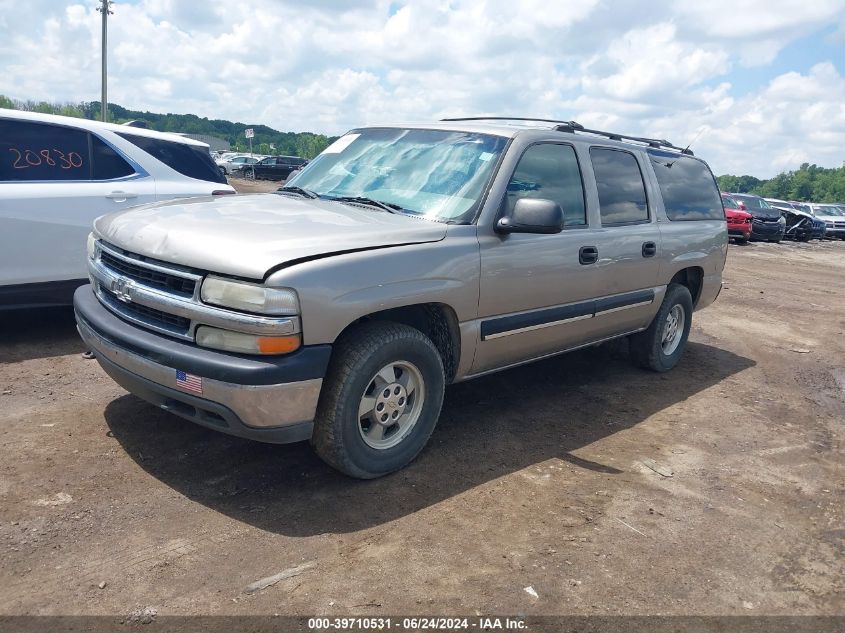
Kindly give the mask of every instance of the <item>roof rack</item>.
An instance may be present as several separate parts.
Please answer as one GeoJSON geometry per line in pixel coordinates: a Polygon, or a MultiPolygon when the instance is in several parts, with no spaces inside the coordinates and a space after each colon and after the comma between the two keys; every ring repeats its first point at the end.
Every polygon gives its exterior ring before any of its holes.
{"type": "Polygon", "coordinates": [[[605,137],[609,139],[618,141],[627,140],[642,143],[654,148],[669,148],[677,150],[684,154],[694,156],[693,152],[688,148],[682,148],[674,145],[667,140],[634,136],[586,128],[575,121],[565,121],[539,118],[523,117],[484,116],[466,117],[445,118],[440,121],[482,121],[489,120],[539,122],[552,123],[556,124],[553,129],[557,131],[569,133],[586,133],[605,137]]]}

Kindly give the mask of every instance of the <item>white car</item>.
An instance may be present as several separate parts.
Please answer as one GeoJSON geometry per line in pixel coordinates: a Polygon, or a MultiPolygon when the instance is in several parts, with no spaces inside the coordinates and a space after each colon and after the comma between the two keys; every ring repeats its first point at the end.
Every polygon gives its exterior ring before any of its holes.
{"type": "Polygon", "coordinates": [[[37,113],[0,109],[0,308],[70,304],[74,289],[87,281],[86,242],[93,220],[101,215],[137,205],[170,199],[235,193],[211,158],[206,144],[180,136],[139,128],[37,113]]]}
{"type": "Polygon", "coordinates": [[[237,171],[242,169],[247,166],[258,162],[260,158],[248,155],[239,155],[222,162],[218,164],[225,172],[228,175],[232,174],[237,171]]]}

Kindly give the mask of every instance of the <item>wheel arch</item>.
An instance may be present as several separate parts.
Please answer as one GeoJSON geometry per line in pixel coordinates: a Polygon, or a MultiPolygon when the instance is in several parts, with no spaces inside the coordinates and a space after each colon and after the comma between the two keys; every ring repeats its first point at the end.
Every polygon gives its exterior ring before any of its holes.
{"type": "Polygon", "coordinates": [[[677,271],[668,283],[676,283],[685,286],[689,291],[692,298],[693,306],[695,308],[701,295],[703,285],[704,271],[702,267],[698,266],[690,266],[677,271]]]}
{"type": "Polygon", "coordinates": [[[338,339],[351,329],[364,322],[381,321],[400,323],[418,330],[430,339],[438,350],[443,364],[446,383],[450,383],[456,375],[460,360],[461,350],[459,322],[455,310],[445,303],[428,302],[391,308],[367,314],[350,323],[339,335],[338,339]]]}

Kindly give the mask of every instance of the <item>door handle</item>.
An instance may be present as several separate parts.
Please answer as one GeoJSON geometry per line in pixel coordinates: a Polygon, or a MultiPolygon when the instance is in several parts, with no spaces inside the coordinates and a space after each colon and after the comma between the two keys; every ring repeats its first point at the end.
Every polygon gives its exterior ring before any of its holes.
{"type": "Polygon", "coordinates": [[[129,192],[117,191],[113,191],[105,195],[106,198],[113,200],[117,202],[122,202],[128,199],[134,198],[138,197],[138,194],[129,192]]]}
{"type": "Polygon", "coordinates": [[[598,261],[598,251],[597,247],[593,246],[582,246],[579,251],[579,260],[580,264],[585,265],[592,264],[598,261]]]}
{"type": "Polygon", "coordinates": [[[657,249],[655,242],[648,241],[650,242],[644,242],[642,246],[642,256],[647,258],[656,255],[657,249]]]}

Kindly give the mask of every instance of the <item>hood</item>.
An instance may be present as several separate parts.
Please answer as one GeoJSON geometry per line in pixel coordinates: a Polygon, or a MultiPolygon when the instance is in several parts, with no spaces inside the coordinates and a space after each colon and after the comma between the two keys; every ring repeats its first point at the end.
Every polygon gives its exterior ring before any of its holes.
{"type": "Polygon", "coordinates": [[[100,217],[95,222],[95,232],[109,243],[131,252],[167,262],[250,279],[262,279],[270,269],[296,260],[325,256],[334,253],[438,241],[445,237],[448,225],[400,214],[392,214],[379,209],[322,200],[310,200],[272,194],[247,195],[193,198],[146,205],[100,217]]]}
{"type": "Polygon", "coordinates": [[[753,217],[757,218],[776,219],[782,216],[781,210],[777,208],[758,208],[748,207],[747,212],[751,214],[753,217]]]}

